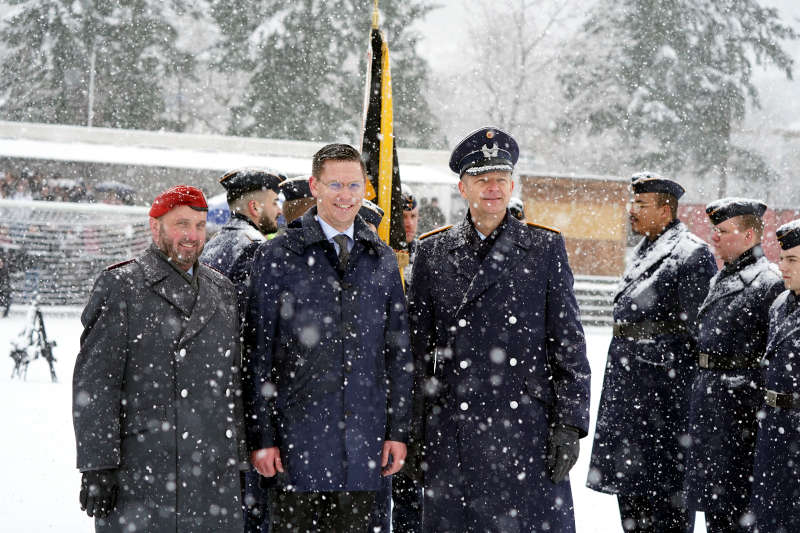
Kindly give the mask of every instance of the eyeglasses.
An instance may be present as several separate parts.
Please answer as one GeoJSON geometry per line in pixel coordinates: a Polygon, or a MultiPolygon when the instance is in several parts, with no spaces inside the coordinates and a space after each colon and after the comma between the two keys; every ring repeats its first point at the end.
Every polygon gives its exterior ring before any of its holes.
{"type": "Polygon", "coordinates": [[[334,181],[327,183],[320,181],[320,183],[324,185],[333,191],[338,193],[343,191],[345,188],[351,193],[355,194],[359,193],[363,189],[364,185],[363,181],[349,182],[351,183],[346,184],[336,181],[334,181]]]}
{"type": "Polygon", "coordinates": [[[654,207],[656,207],[656,204],[646,204],[637,202],[633,201],[635,202],[628,202],[627,207],[628,205],[628,210],[632,212],[638,212],[645,208],[654,207]]]}

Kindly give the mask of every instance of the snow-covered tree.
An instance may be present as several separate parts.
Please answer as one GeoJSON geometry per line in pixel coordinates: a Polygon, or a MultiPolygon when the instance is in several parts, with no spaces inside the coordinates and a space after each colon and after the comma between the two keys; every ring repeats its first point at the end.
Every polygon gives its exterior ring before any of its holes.
{"type": "MultiPolygon", "coordinates": [[[[236,0],[226,6],[230,19],[236,19],[246,7],[264,15],[257,25],[222,25],[222,47],[230,58],[219,63],[226,69],[251,68],[251,74],[241,105],[234,108],[231,130],[234,134],[279,138],[326,140],[337,138],[357,139],[360,135],[366,55],[373,2],[364,0],[300,0],[289,3],[276,0],[236,0]],[[249,43],[249,55],[245,56],[241,46],[243,42],[249,43]]],[[[394,98],[395,129],[400,145],[426,145],[436,128],[423,94],[428,72],[427,63],[417,53],[417,36],[411,26],[432,8],[427,0],[411,0],[403,2],[385,2],[381,7],[381,27],[386,33],[390,49],[394,98]]],[[[215,16],[218,21],[223,12],[219,10],[215,16]]]]}
{"type": "Polygon", "coordinates": [[[0,27],[0,41],[7,50],[0,65],[0,117],[10,120],[101,126],[119,128],[156,129],[161,128],[182,129],[180,122],[166,120],[164,82],[178,75],[192,76],[192,59],[176,47],[177,33],[171,22],[182,8],[182,0],[12,0],[15,10],[0,27]]]}
{"type": "Polygon", "coordinates": [[[754,159],[750,164],[736,163],[737,168],[764,168],[757,155],[731,144],[731,133],[744,117],[748,103],[758,106],[758,92],[752,81],[753,64],[772,63],[791,77],[793,61],[782,47],[782,41],[798,37],[793,29],[782,22],[776,9],[763,7],[758,0],[599,0],[575,42],[572,56],[560,77],[565,94],[571,103],[564,123],[573,130],[586,126],[591,133],[616,132],[631,152],[631,164],[668,170],[691,169],[702,175],[719,176],[718,195],[726,195],[728,172],[733,160],[754,159]]]}

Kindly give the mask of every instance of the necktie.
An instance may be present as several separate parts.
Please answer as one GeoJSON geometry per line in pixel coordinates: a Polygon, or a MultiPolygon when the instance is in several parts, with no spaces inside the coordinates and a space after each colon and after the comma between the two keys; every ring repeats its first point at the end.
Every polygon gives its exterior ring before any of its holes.
{"type": "Polygon", "coordinates": [[[333,239],[339,247],[338,262],[338,269],[343,272],[346,268],[349,259],[348,242],[348,237],[343,234],[339,234],[335,236],[334,235],[333,239]]]}

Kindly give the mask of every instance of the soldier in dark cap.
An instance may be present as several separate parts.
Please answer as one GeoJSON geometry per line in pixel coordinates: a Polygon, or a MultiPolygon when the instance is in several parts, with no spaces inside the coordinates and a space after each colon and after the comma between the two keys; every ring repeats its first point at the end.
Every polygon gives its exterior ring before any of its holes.
{"type": "Polygon", "coordinates": [[[683,507],[682,498],[684,459],[687,441],[689,392],[696,361],[694,343],[696,314],[708,292],[709,283],[717,268],[709,247],[677,219],[678,200],[685,191],[677,182],[649,172],[643,172],[632,177],[633,196],[629,209],[631,229],[644,237],[634,250],[614,298],[614,326],[599,407],[587,485],[594,490],[617,495],[624,531],[672,533],[692,531],[694,519],[683,507]]]}
{"type": "MultiPolygon", "coordinates": [[[[259,244],[266,240],[266,235],[278,231],[276,220],[281,211],[278,202],[279,185],[283,178],[275,172],[256,169],[240,169],[226,173],[219,182],[227,190],[227,200],[232,217],[206,245],[200,261],[224,274],[236,285],[240,315],[244,315],[244,297],[252,258],[259,244]]],[[[269,525],[267,491],[261,488],[258,474],[254,469],[245,474],[245,492],[243,500],[246,508],[245,521],[245,531],[249,533],[268,531],[269,525]]]]}
{"type": "Polygon", "coordinates": [[[376,204],[366,199],[362,199],[362,206],[358,213],[358,214],[370,228],[377,233],[377,228],[380,224],[384,215],[384,211],[376,204]]]}
{"type": "Polygon", "coordinates": [[[422,420],[416,420],[416,431],[424,434],[424,475],[423,530],[433,532],[503,531],[575,531],[569,472],[578,457],[579,440],[588,431],[590,370],[563,237],[558,231],[533,224],[524,224],[509,215],[507,207],[513,189],[512,172],[520,151],[513,137],[493,126],[474,131],[454,148],[449,167],[460,176],[459,191],[469,204],[465,220],[421,236],[409,291],[412,343],[418,377],[415,401],[424,401],[422,420]]]}
{"type": "Polygon", "coordinates": [[[282,207],[282,211],[288,225],[290,225],[302,216],[307,210],[315,205],[315,200],[311,193],[309,185],[309,176],[298,176],[284,180],[280,183],[279,188],[284,197],[284,202],[282,207]]]}
{"type": "Polygon", "coordinates": [[[764,359],[764,395],[762,399],[754,463],[751,508],[755,516],[757,533],[791,533],[800,531],[800,421],[800,366],[797,361],[800,350],[800,252],[800,220],[795,220],[780,227],[776,233],[781,249],[779,267],[786,290],[779,295],[770,308],[768,339],[764,359]]]}
{"type": "Polygon", "coordinates": [[[220,183],[226,191],[227,200],[231,213],[231,218],[221,229],[218,234],[207,243],[200,260],[231,278],[235,263],[239,258],[243,249],[252,243],[263,242],[266,235],[278,231],[277,218],[281,211],[278,202],[279,184],[284,179],[278,174],[270,171],[255,169],[239,169],[227,173],[220,179],[220,183]]]}
{"type": "Polygon", "coordinates": [[[521,199],[517,198],[511,198],[509,205],[509,210],[512,216],[523,222],[525,222],[524,204],[521,199]]]}
{"type": "Polygon", "coordinates": [[[776,267],[767,260],[760,245],[764,226],[762,217],[768,206],[760,201],[740,198],[727,198],[707,204],[706,212],[713,227],[712,244],[724,266],[711,281],[709,291],[697,314],[696,351],[698,355],[697,368],[691,391],[689,418],[690,445],[686,465],[686,504],[689,511],[704,511],[708,533],[744,531],[739,522],[744,518],[750,500],[752,467],[757,425],[756,415],[762,401],[760,361],[766,346],[770,305],[783,289],[783,283],[776,267]]]}

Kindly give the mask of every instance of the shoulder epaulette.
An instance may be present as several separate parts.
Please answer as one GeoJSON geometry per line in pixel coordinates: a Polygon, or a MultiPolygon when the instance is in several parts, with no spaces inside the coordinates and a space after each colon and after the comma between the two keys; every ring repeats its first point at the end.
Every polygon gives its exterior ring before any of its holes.
{"type": "Polygon", "coordinates": [[[447,230],[454,226],[451,224],[452,225],[448,225],[434,229],[419,236],[419,240],[422,240],[426,238],[447,230]]]}
{"type": "Polygon", "coordinates": [[[110,271],[128,264],[136,260],[132,258],[106,267],[105,270],[110,271]]]}
{"type": "Polygon", "coordinates": [[[535,223],[531,222],[526,222],[527,226],[543,229],[557,233],[561,234],[561,231],[555,228],[550,227],[535,223]]]}

